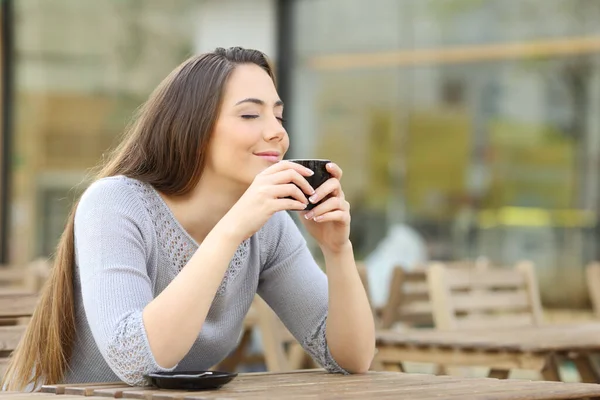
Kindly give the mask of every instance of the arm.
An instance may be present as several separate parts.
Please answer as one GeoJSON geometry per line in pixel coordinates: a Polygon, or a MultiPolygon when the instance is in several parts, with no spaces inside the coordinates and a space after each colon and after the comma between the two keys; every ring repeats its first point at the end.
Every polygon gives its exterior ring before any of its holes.
{"type": "Polygon", "coordinates": [[[143,384],[143,375],[149,372],[172,370],[187,353],[196,339],[229,262],[237,246],[235,240],[229,240],[227,230],[214,229],[186,266],[161,294],[155,300],[147,268],[148,256],[154,247],[151,221],[144,216],[144,206],[131,189],[119,181],[108,180],[95,183],[82,198],[77,210],[75,221],[76,254],[80,273],[82,295],[86,316],[95,340],[104,358],[119,378],[130,384],[143,384]]]}
{"type": "Polygon", "coordinates": [[[356,270],[352,270],[352,264],[342,259],[345,267],[328,279],[315,262],[306,245],[304,238],[291,218],[287,213],[277,213],[261,233],[261,249],[265,249],[262,259],[264,266],[260,279],[258,291],[261,296],[277,314],[294,336],[319,364],[331,372],[363,372],[367,370],[373,357],[374,347],[374,334],[369,337],[369,325],[373,318],[369,308],[365,316],[360,299],[366,296],[356,270]],[[353,286],[355,277],[359,286],[353,286]],[[350,301],[345,298],[357,296],[350,301]]]}
{"type": "Polygon", "coordinates": [[[360,279],[354,258],[352,246],[350,244],[338,253],[323,251],[329,284],[329,313],[326,336],[332,354],[341,365],[348,370],[359,372],[366,372],[369,367],[374,356],[375,346],[375,332],[373,315],[365,289],[360,279]]]}

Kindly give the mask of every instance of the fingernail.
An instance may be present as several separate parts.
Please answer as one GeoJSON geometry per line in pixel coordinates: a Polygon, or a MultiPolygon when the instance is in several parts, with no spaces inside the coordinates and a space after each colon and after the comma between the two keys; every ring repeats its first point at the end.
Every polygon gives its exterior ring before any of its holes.
{"type": "Polygon", "coordinates": [[[317,200],[318,197],[315,193],[313,196],[309,197],[309,201],[312,203],[315,203],[317,200]]]}
{"type": "Polygon", "coordinates": [[[314,212],[310,211],[312,212],[310,212],[306,214],[305,213],[305,218],[308,220],[312,219],[314,215],[314,212]]]}
{"type": "Polygon", "coordinates": [[[314,218],[314,221],[317,222],[321,221],[323,217],[322,216],[318,216],[314,218]]]}
{"type": "Polygon", "coordinates": [[[306,168],[306,169],[309,174],[309,176],[312,176],[314,173],[314,171],[310,169],[306,168]]]}
{"type": "Polygon", "coordinates": [[[332,168],[333,167],[333,163],[329,163],[327,164],[326,165],[327,168],[332,168]]]}

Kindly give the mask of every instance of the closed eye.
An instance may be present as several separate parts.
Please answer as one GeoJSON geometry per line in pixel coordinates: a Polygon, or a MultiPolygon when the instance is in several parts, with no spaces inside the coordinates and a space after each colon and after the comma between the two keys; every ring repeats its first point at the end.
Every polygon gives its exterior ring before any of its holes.
{"type": "MultiPolygon", "coordinates": [[[[241,118],[246,119],[254,119],[259,118],[259,115],[241,115],[241,118]]],[[[276,117],[282,124],[286,122],[286,120],[282,117],[276,117]]]]}

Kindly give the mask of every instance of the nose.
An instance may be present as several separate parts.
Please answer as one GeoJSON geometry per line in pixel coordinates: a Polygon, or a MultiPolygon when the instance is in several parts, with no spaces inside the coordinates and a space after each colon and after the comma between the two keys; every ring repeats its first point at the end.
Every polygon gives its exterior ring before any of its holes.
{"type": "Polygon", "coordinates": [[[264,137],[265,141],[272,142],[270,141],[275,141],[279,142],[284,138],[287,133],[281,122],[274,116],[271,118],[269,118],[269,121],[265,127],[264,132],[264,137]]]}

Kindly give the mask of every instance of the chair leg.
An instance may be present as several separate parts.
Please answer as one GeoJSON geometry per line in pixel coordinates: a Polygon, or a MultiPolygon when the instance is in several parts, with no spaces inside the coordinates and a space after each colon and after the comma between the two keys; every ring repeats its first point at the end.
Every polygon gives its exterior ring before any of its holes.
{"type": "Polygon", "coordinates": [[[403,363],[383,363],[383,366],[385,371],[400,372],[405,372],[404,368],[402,364],[403,363]]]}
{"type": "Polygon", "coordinates": [[[307,363],[306,357],[306,353],[300,344],[296,343],[292,343],[288,351],[288,357],[291,370],[296,370],[303,369],[307,363]]]}
{"type": "Polygon", "coordinates": [[[448,371],[446,366],[441,364],[437,364],[434,368],[434,374],[437,375],[448,375],[448,371]]]}
{"type": "Polygon", "coordinates": [[[546,363],[541,372],[543,379],[549,381],[561,381],[558,365],[555,354],[551,354],[547,356],[546,363]]]}
{"type": "Polygon", "coordinates": [[[510,370],[503,369],[499,369],[491,368],[488,375],[489,378],[504,379],[508,379],[510,372],[510,370]]]}
{"type": "Polygon", "coordinates": [[[580,375],[581,381],[585,383],[596,383],[600,382],[599,378],[590,358],[589,354],[578,354],[572,359],[580,375]]]}

